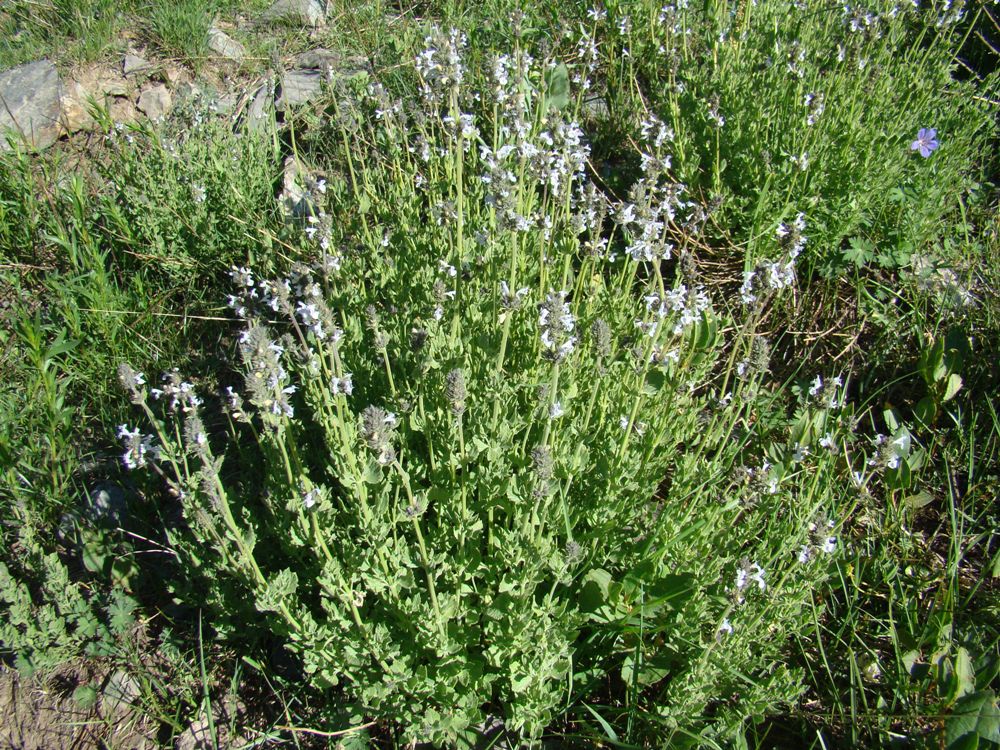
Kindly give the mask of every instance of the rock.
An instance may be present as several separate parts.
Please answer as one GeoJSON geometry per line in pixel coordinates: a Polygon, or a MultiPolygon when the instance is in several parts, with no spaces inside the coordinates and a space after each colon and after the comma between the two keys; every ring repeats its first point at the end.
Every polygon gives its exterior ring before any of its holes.
{"type": "Polygon", "coordinates": [[[310,216],[317,215],[319,212],[309,193],[303,187],[307,176],[306,172],[294,156],[290,156],[285,159],[283,173],[283,189],[278,199],[287,217],[296,221],[304,221],[310,216]]]}
{"type": "Polygon", "coordinates": [[[358,75],[367,75],[369,71],[366,59],[362,57],[344,57],[339,54],[323,48],[319,48],[299,54],[295,59],[295,68],[318,70],[334,77],[352,78],[358,75]]]}
{"type": "Polygon", "coordinates": [[[127,76],[134,75],[140,73],[149,73],[152,69],[152,65],[147,61],[141,57],[131,53],[125,55],[123,62],[123,73],[127,76]]]}
{"type": "Polygon", "coordinates": [[[132,101],[126,98],[116,98],[111,104],[109,111],[110,116],[113,122],[117,124],[124,123],[132,123],[138,119],[138,112],[132,101]]]}
{"type": "Polygon", "coordinates": [[[267,23],[273,23],[307,26],[315,28],[325,25],[325,12],[323,6],[316,0],[278,0],[262,15],[262,20],[267,23]]]}
{"type": "Polygon", "coordinates": [[[199,100],[206,96],[207,92],[198,84],[190,81],[185,81],[177,86],[174,90],[174,95],[179,102],[194,102],[199,100]]]}
{"type": "Polygon", "coordinates": [[[128,708],[141,694],[140,686],[134,677],[124,670],[119,669],[109,676],[101,694],[101,707],[103,715],[110,718],[123,709],[128,708]]]}
{"type": "Polygon", "coordinates": [[[218,115],[229,117],[233,115],[236,109],[238,100],[236,95],[231,93],[226,93],[214,99],[210,104],[211,111],[218,115]]]}
{"type": "Polygon", "coordinates": [[[303,104],[319,96],[322,90],[325,75],[319,71],[309,70],[298,70],[285,73],[281,79],[280,92],[276,104],[279,109],[303,104]]]}
{"type": "Polygon", "coordinates": [[[189,80],[189,74],[181,67],[170,65],[165,65],[159,72],[159,78],[173,88],[175,88],[183,82],[189,80]]]}
{"type": "Polygon", "coordinates": [[[96,96],[128,96],[130,88],[129,82],[113,71],[96,66],[78,71],[74,77],[74,81],[79,84],[82,88],[96,96]]]}
{"type": "Polygon", "coordinates": [[[99,99],[77,82],[70,82],[65,88],[61,103],[61,109],[60,124],[64,133],[69,134],[82,130],[92,128],[95,122],[89,110],[91,99],[98,104],[103,104],[99,99]]]}
{"type": "Polygon", "coordinates": [[[62,82],[55,67],[49,60],[42,60],[22,65],[0,73],[0,149],[7,150],[8,146],[2,134],[9,129],[17,133],[33,148],[41,149],[53,144],[60,134],[59,120],[62,109],[62,82]]]}
{"type": "Polygon", "coordinates": [[[175,740],[175,750],[211,750],[217,747],[243,747],[249,739],[238,735],[230,734],[230,726],[239,726],[239,721],[246,713],[245,706],[238,700],[227,694],[222,701],[212,701],[213,722],[210,722],[207,713],[202,711],[175,740]],[[214,723],[216,735],[213,737],[211,729],[214,723]]]}
{"type": "Polygon", "coordinates": [[[61,123],[63,131],[68,134],[91,128],[96,124],[91,114],[91,107],[95,105],[106,108],[110,107],[115,97],[127,96],[129,92],[129,83],[117,73],[96,66],[76,72],[73,80],[66,83],[63,89],[61,123]]]}
{"type": "Polygon", "coordinates": [[[302,69],[315,69],[322,70],[339,65],[343,59],[341,55],[324,48],[318,48],[301,53],[295,57],[295,67],[302,69]]]}
{"type": "Polygon", "coordinates": [[[252,131],[258,130],[271,120],[274,110],[274,81],[268,80],[256,90],[246,115],[245,124],[252,131]]]}
{"type": "Polygon", "coordinates": [[[222,57],[238,62],[242,61],[246,55],[246,51],[243,45],[230,37],[222,31],[212,26],[208,32],[208,46],[210,50],[222,57]]]}
{"type": "Polygon", "coordinates": [[[165,85],[161,84],[147,88],[140,93],[137,103],[138,109],[152,120],[156,120],[163,119],[170,110],[172,105],[172,97],[165,85]]]}
{"type": "Polygon", "coordinates": [[[86,509],[87,514],[93,521],[113,526],[120,525],[124,519],[127,506],[126,495],[123,489],[114,483],[104,482],[92,488],[88,495],[88,503],[86,509]]]}
{"type": "Polygon", "coordinates": [[[607,102],[605,98],[599,95],[594,95],[582,101],[581,108],[581,113],[585,121],[598,122],[607,120],[610,115],[610,110],[607,102]]]}

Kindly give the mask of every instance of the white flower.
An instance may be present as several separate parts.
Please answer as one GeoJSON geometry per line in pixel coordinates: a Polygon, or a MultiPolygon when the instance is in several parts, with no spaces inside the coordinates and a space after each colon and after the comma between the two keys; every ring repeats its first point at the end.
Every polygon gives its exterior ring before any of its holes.
{"type": "Polygon", "coordinates": [[[319,492],[314,488],[303,495],[303,504],[306,509],[311,509],[319,499],[319,492]]]}
{"type": "Polygon", "coordinates": [[[822,390],[823,382],[821,376],[817,375],[808,391],[809,395],[814,397],[822,390]]]}
{"type": "Polygon", "coordinates": [[[331,377],[331,390],[334,395],[340,394],[351,395],[353,391],[353,386],[352,373],[346,373],[341,377],[331,377]]]}
{"type": "Polygon", "coordinates": [[[837,544],[837,537],[831,536],[825,539],[820,549],[823,552],[829,554],[835,551],[837,544]]]}
{"type": "Polygon", "coordinates": [[[566,414],[560,401],[554,401],[549,408],[549,418],[554,420],[566,414]]]}
{"type": "Polygon", "coordinates": [[[741,591],[748,586],[750,582],[756,582],[761,591],[766,591],[765,571],[759,564],[755,563],[743,564],[737,571],[735,582],[736,591],[741,591]]]}
{"type": "Polygon", "coordinates": [[[819,439],[819,446],[834,454],[838,453],[839,449],[833,437],[829,432],[819,439]]]}

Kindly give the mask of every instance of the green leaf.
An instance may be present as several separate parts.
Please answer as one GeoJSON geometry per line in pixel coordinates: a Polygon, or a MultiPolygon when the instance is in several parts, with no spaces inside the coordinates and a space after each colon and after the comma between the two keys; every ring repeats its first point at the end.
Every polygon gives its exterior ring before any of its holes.
{"type": "Polygon", "coordinates": [[[864,238],[855,236],[849,239],[849,248],[842,252],[846,260],[859,267],[866,265],[872,259],[875,248],[874,244],[864,238]]]}
{"type": "Polygon", "coordinates": [[[962,697],[975,691],[975,673],[971,658],[968,650],[963,647],[959,647],[954,662],[955,677],[956,681],[955,697],[962,697]]]}
{"type": "Polygon", "coordinates": [[[919,401],[914,408],[914,417],[920,425],[926,428],[930,428],[936,417],[938,408],[934,399],[930,396],[926,396],[919,401]]]}
{"type": "Polygon", "coordinates": [[[135,601],[119,589],[115,589],[112,593],[112,600],[109,604],[107,609],[109,618],[109,623],[112,631],[118,634],[123,634],[131,627],[135,620],[133,614],[137,605],[135,601]]]}
{"type": "Polygon", "coordinates": [[[887,426],[890,431],[895,432],[899,429],[899,423],[895,409],[891,407],[888,407],[882,412],[887,426]]]}
{"type": "Polygon", "coordinates": [[[963,383],[961,376],[957,374],[951,374],[947,380],[942,401],[946,402],[955,397],[961,388],[963,383]]]}
{"type": "Polygon", "coordinates": [[[610,573],[602,569],[593,569],[587,573],[583,580],[578,599],[581,612],[597,621],[608,622],[613,619],[609,606],[610,590],[613,582],[610,573]]]}
{"type": "Polygon", "coordinates": [[[909,496],[903,501],[906,506],[912,509],[916,509],[923,508],[934,500],[934,496],[930,493],[926,491],[922,491],[909,496]]]}
{"type": "Polygon", "coordinates": [[[570,94],[569,72],[566,64],[562,63],[547,71],[545,78],[546,82],[546,102],[550,110],[562,110],[569,104],[570,94]]]}
{"type": "Polygon", "coordinates": [[[280,606],[296,592],[298,580],[295,573],[286,568],[271,577],[263,592],[258,593],[256,604],[258,611],[280,611],[280,606]]]}
{"type": "Polygon", "coordinates": [[[948,750],[973,746],[968,744],[969,735],[995,743],[1000,743],[1000,708],[997,704],[997,698],[993,690],[987,690],[964,695],[955,705],[952,716],[945,723],[945,744],[948,750]]]}

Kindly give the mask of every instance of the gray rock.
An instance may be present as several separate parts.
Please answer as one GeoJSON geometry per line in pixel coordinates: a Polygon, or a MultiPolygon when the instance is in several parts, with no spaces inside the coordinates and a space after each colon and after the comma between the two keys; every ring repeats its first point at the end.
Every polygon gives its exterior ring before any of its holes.
{"type": "Polygon", "coordinates": [[[249,743],[249,739],[240,735],[230,733],[230,726],[239,726],[246,712],[245,706],[237,699],[228,694],[220,701],[212,701],[213,722],[210,724],[208,714],[202,711],[175,740],[175,750],[212,750],[218,747],[242,747],[249,743]],[[212,735],[211,728],[214,723],[216,736],[212,735]]]}
{"type": "Polygon", "coordinates": [[[156,120],[163,119],[169,112],[172,106],[172,97],[165,85],[161,84],[144,89],[140,94],[137,103],[137,108],[152,120],[156,120]]]}
{"type": "Polygon", "coordinates": [[[212,100],[210,104],[211,111],[222,116],[228,117],[233,115],[237,106],[237,95],[230,93],[226,93],[212,100]]]}
{"type": "Polygon", "coordinates": [[[610,110],[607,102],[604,97],[598,95],[594,95],[582,101],[581,108],[581,112],[583,119],[591,122],[607,120],[610,115],[610,110]]]}
{"type": "Polygon", "coordinates": [[[136,679],[126,671],[119,669],[110,675],[102,691],[101,698],[101,704],[102,712],[105,716],[110,717],[135,702],[142,692],[136,679]]]}
{"type": "Polygon", "coordinates": [[[105,482],[97,485],[91,489],[88,496],[87,515],[96,522],[116,526],[121,524],[126,514],[127,505],[125,491],[116,484],[105,482]]]}
{"type": "Polygon", "coordinates": [[[123,66],[123,72],[125,76],[152,71],[152,65],[142,57],[131,53],[124,55],[123,66]]]}
{"type": "Polygon", "coordinates": [[[60,134],[60,124],[62,84],[55,66],[46,59],[13,68],[0,74],[0,150],[8,150],[6,139],[2,137],[5,131],[11,130],[20,135],[28,145],[36,149],[41,149],[53,144],[60,134]]]}
{"type": "Polygon", "coordinates": [[[339,65],[343,59],[341,55],[324,48],[318,48],[301,53],[295,57],[295,67],[301,69],[314,69],[321,70],[339,65]]]}
{"type": "Polygon", "coordinates": [[[230,37],[222,31],[214,27],[208,31],[208,46],[210,50],[222,57],[238,62],[242,61],[246,55],[246,49],[242,44],[230,37]]]}
{"type": "Polygon", "coordinates": [[[274,111],[274,83],[269,80],[259,87],[254,94],[246,115],[245,124],[251,131],[257,131],[266,125],[270,120],[274,111]]]}
{"type": "Polygon", "coordinates": [[[345,57],[322,47],[299,54],[295,59],[295,67],[299,69],[319,70],[332,78],[345,78],[349,79],[359,75],[369,75],[368,61],[362,57],[345,57]]]}
{"type": "Polygon", "coordinates": [[[325,12],[323,4],[314,0],[278,0],[262,15],[262,20],[268,23],[272,23],[306,26],[315,28],[325,25],[325,12]]]}
{"type": "Polygon", "coordinates": [[[302,104],[318,97],[322,91],[324,74],[314,70],[298,70],[285,73],[281,79],[280,92],[276,103],[279,109],[302,104]]]}
{"type": "Polygon", "coordinates": [[[278,199],[286,217],[294,222],[299,222],[307,220],[309,216],[316,215],[320,212],[309,194],[303,186],[307,179],[307,174],[302,166],[294,156],[290,156],[285,159],[283,173],[283,189],[278,199]]]}

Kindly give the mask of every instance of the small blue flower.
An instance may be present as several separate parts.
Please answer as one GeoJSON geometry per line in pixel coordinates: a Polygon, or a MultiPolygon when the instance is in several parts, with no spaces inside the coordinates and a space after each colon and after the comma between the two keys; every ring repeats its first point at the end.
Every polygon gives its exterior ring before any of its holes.
{"type": "Polygon", "coordinates": [[[932,152],[939,148],[939,143],[936,137],[937,129],[929,128],[921,128],[918,132],[916,140],[913,141],[910,146],[911,151],[918,151],[923,158],[928,158],[932,152]]]}

